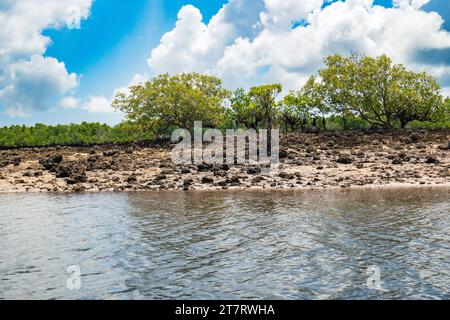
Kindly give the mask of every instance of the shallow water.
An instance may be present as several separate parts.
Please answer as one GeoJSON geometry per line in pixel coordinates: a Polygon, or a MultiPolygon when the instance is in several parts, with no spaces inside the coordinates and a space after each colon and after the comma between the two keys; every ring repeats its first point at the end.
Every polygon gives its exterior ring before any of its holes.
{"type": "Polygon", "coordinates": [[[215,192],[56,195],[16,194],[0,195],[0,298],[55,299],[181,298],[194,299],[301,299],[394,298],[401,299],[450,298],[450,194],[448,189],[365,190],[353,191],[263,192],[215,192]],[[379,267],[382,291],[367,288],[367,280],[373,273],[367,271],[370,266],[379,267]],[[80,289],[69,289],[73,276],[67,272],[67,266],[76,265],[81,270],[80,289]]]}

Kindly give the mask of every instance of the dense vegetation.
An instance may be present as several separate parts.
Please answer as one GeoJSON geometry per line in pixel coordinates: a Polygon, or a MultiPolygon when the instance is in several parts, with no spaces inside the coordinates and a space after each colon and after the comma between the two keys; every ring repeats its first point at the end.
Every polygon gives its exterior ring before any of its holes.
{"type": "Polygon", "coordinates": [[[151,139],[155,136],[151,133],[147,133],[138,127],[128,122],[125,122],[113,127],[104,124],[84,122],[79,124],[49,126],[42,124],[37,124],[31,127],[16,125],[0,128],[0,147],[7,147],[45,146],[60,145],[86,145],[110,143],[120,143],[129,142],[141,139],[151,139]]]}
{"type": "Polygon", "coordinates": [[[425,127],[429,128],[450,127],[450,99],[442,96],[439,83],[427,73],[418,73],[408,70],[402,65],[393,64],[390,58],[384,55],[376,58],[368,57],[332,55],[324,59],[324,68],[315,76],[310,77],[303,87],[283,95],[281,84],[271,84],[254,87],[247,91],[241,88],[231,92],[222,87],[221,80],[213,76],[194,73],[188,73],[172,76],[165,74],[156,77],[148,82],[130,87],[127,93],[118,93],[112,106],[126,114],[126,121],[114,127],[97,123],[90,123],[50,126],[38,124],[33,127],[15,126],[0,128],[0,146],[7,147],[60,145],[84,145],[108,143],[118,143],[149,139],[170,134],[171,130],[178,127],[192,129],[194,121],[202,121],[205,127],[232,128],[281,128],[286,131],[308,130],[347,129],[378,127],[387,129],[411,127],[425,127]]]}

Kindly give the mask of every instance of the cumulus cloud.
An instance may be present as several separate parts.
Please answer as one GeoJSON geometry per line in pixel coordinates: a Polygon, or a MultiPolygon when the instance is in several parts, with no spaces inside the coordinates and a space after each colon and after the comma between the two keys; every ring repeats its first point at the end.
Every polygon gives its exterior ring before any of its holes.
{"type": "Polygon", "coordinates": [[[307,0],[303,1],[289,0],[270,0],[248,1],[230,0],[207,24],[203,22],[200,11],[192,6],[185,6],[180,10],[176,26],[162,37],[159,46],[153,50],[148,61],[150,67],[156,73],[168,72],[173,73],[188,71],[206,72],[220,76],[228,87],[248,86],[263,82],[280,82],[289,89],[298,87],[310,75],[322,66],[322,58],[333,53],[349,54],[353,51],[368,55],[388,54],[397,63],[402,63],[417,70],[426,70],[442,80],[449,77],[450,60],[439,66],[419,57],[424,50],[437,50],[445,52],[450,48],[450,33],[442,28],[444,21],[437,12],[426,12],[421,8],[430,0],[397,0],[394,7],[390,8],[374,5],[373,0],[357,0],[337,1],[325,6],[326,0],[307,0]],[[237,28],[236,12],[240,10],[246,12],[255,10],[259,13],[250,14],[246,20],[245,28],[237,28]]]}
{"type": "Polygon", "coordinates": [[[58,104],[61,108],[66,109],[77,109],[84,110],[90,113],[111,113],[115,112],[111,105],[111,100],[103,96],[91,96],[86,99],[82,99],[71,96],[68,96],[61,98],[58,104]]]}
{"type": "Polygon", "coordinates": [[[18,1],[8,0],[0,0],[0,104],[10,116],[24,116],[34,109],[47,109],[52,101],[72,90],[78,85],[78,78],[76,74],[68,72],[63,62],[51,57],[44,56],[47,47],[51,43],[51,39],[42,34],[43,30],[50,28],[56,29],[65,27],[72,28],[78,28],[81,20],[88,18],[92,0],[69,0],[65,1],[53,0],[22,0],[18,1]]]}
{"type": "Polygon", "coordinates": [[[99,96],[95,96],[88,98],[83,107],[83,109],[87,110],[88,112],[95,113],[109,113],[114,112],[114,108],[113,110],[111,106],[111,101],[106,98],[107,97],[99,96]]]}
{"type": "Polygon", "coordinates": [[[264,0],[266,10],[260,13],[260,19],[263,26],[267,28],[277,28],[284,29],[292,27],[293,24],[307,18],[312,11],[321,7],[324,1],[322,0],[305,0],[301,1],[295,0],[287,0],[283,1],[277,0],[264,0]]]}
{"type": "Polygon", "coordinates": [[[45,58],[39,55],[34,55],[28,60],[21,60],[11,65],[8,76],[9,80],[6,86],[0,90],[0,99],[6,106],[6,112],[12,116],[21,116],[26,115],[29,109],[45,109],[52,97],[63,94],[77,86],[78,80],[75,74],[68,74],[65,67],[64,63],[60,62],[53,58],[45,58]]]}
{"type": "Polygon", "coordinates": [[[210,21],[207,26],[202,20],[202,16],[199,10],[191,5],[187,5],[181,8],[178,14],[178,20],[174,29],[164,35],[161,39],[160,45],[151,52],[151,56],[148,61],[151,69],[157,73],[168,72],[191,71],[200,70],[204,71],[215,67],[216,62],[223,54],[225,48],[233,43],[236,38],[244,36],[252,39],[257,30],[257,24],[259,20],[259,14],[265,5],[259,0],[231,0],[228,4],[223,7],[210,21]]]}
{"type": "Polygon", "coordinates": [[[117,88],[114,92],[112,97],[108,98],[104,96],[90,96],[86,99],[82,99],[72,96],[66,96],[60,99],[58,103],[58,106],[64,109],[77,109],[86,111],[90,113],[113,113],[115,112],[121,114],[121,112],[112,108],[112,102],[115,96],[120,92],[124,93],[128,93],[130,86],[141,84],[149,80],[149,76],[146,74],[136,73],[132,78],[128,85],[123,87],[117,88]]]}
{"type": "Polygon", "coordinates": [[[63,97],[59,102],[59,106],[64,109],[74,109],[79,108],[80,104],[80,99],[76,98],[72,96],[66,96],[68,97],[63,97]]]}
{"type": "Polygon", "coordinates": [[[123,87],[117,88],[114,92],[113,96],[115,97],[119,92],[127,94],[130,92],[129,87],[137,85],[142,84],[148,81],[149,80],[149,76],[146,74],[145,74],[138,73],[133,76],[131,81],[127,84],[129,85],[123,87]]]}

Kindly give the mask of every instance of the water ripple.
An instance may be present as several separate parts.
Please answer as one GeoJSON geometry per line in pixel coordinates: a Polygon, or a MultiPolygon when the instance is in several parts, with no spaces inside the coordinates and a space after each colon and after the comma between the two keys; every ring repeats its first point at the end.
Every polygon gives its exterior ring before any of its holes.
{"type": "Polygon", "coordinates": [[[411,299],[450,298],[450,217],[450,198],[448,190],[403,190],[391,191],[251,192],[210,193],[206,192],[68,195],[0,195],[0,299],[111,299],[176,298],[199,299],[348,299],[411,299]],[[366,288],[367,267],[374,265],[380,267],[383,292],[366,288]],[[80,290],[67,289],[67,266],[78,265],[82,273],[80,290]]]}

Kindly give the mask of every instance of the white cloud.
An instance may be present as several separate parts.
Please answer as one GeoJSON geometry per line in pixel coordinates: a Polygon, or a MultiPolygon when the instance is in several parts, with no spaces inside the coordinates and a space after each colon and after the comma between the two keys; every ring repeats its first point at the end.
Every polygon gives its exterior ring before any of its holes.
{"type": "Polygon", "coordinates": [[[80,104],[80,99],[70,96],[66,97],[64,97],[60,100],[59,104],[61,108],[66,109],[74,109],[79,108],[80,104]]]}
{"type": "Polygon", "coordinates": [[[111,101],[106,98],[102,96],[93,96],[88,98],[83,107],[83,109],[87,110],[88,112],[95,113],[110,113],[114,112],[114,110],[111,106],[111,101]]]}
{"type": "Polygon", "coordinates": [[[324,1],[322,0],[305,0],[301,1],[295,0],[286,0],[282,1],[278,0],[264,0],[266,10],[260,13],[260,17],[262,25],[268,28],[281,28],[283,29],[292,27],[293,22],[297,22],[308,17],[309,13],[321,7],[324,1]]]}
{"type": "Polygon", "coordinates": [[[175,28],[163,36],[159,45],[152,52],[148,61],[151,68],[155,73],[169,72],[174,73],[189,71],[206,72],[220,76],[228,87],[247,86],[264,82],[280,82],[289,89],[297,87],[310,75],[322,66],[322,58],[333,53],[349,54],[353,51],[369,55],[379,55],[384,53],[390,55],[396,63],[403,63],[414,69],[428,71],[441,79],[449,76],[448,70],[438,65],[432,65],[416,57],[421,50],[450,48],[450,34],[442,28],[443,20],[437,13],[421,11],[421,7],[429,0],[399,0],[392,9],[373,5],[373,0],[356,0],[338,1],[322,8],[322,4],[327,1],[265,0],[244,2],[231,0],[205,25],[199,10],[192,6],[183,7],[180,11],[175,28]],[[247,11],[258,8],[258,14],[248,17],[246,31],[235,27],[236,5],[241,5],[240,10],[247,11]],[[293,28],[292,22],[304,22],[299,26],[293,28]],[[233,15],[223,16],[233,8],[233,15]],[[263,7],[257,7],[257,2],[262,3],[263,7]]]}
{"type": "Polygon", "coordinates": [[[210,21],[208,25],[202,22],[202,16],[199,10],[191,5],[187,5],[181,8],[178,14],[178,20],[174,29],[163,36],[160,45],[151,52],[151,56],[148,61],[149,65],[153,71],[157,73],[168,72],[195,71],[199,70],[204,71],[215,67],[216,62],[223,54],[224,49],[233,43],[237,37],[245,36],[251,38],[255,34],[259,20],[259,13],[264,7],[261,0],[230,0],[210,21]]]}
{"type": "Polygon", "coordinates": [[[103,96],[91,96],[84,100],[82,99],[71,96],[68,96],[61,98],[58,104],[59,107],[65,109],[77,109],[84,110],[90,113],[114,113],[115,111],[111,105],[111,100],[103,96]]]}
{"type": "Polygon", "coordinates": [[[149,76],[146,74],[136,73],[138,74],[135,74],[130,82],[129,82],[127,86],[122,87],[118,88],[114,91],[113,98],[113,100],[117,93],[121,92],[127,94],[131,91],[128,89],[132,86],[137,85],[144,83],[149,80],[149,76]]]}
{"type": "Polygon", "coordinates": [[[121,92],[128,93],[130,86],[137,85],[145,82],[149,79],[148,75],[144,74],[136,73],[132,78],[128,85],[123,87],[118,88],[114,91],[113,96],[109,99],[103,96],[90,96],[86,99],[81,99],[76,97],[70,96],[66,96],[59,100],[57,108],[68,109],[77,109],[84,110],[90,113],[116,113],[121,114],[123,113],[112,108],[112,102],[117,93],[121,92]]]}
{"type": "Polygon", "coordinates": [[[58,29],[63,27],[74,28],[79,27],[80,21],[88,17],[92,0],[42,0],[38,1],[32,0],[22,0],[18,1],[6,0],[0,0],[0,106],[4,107],[7,113],[12,116],[24,116],[28,114],[34,109],[47,109],[52,101],[72,90],[78,85],[77,75],[67,72],[65,65],[54,58],[43,56],[51,40],[42,34],[43,30],[50,28],[58,29]]]}
{"type": "Polygon", "coordinates": [[[394,0],[393,3],[395,6],[402,7],[412,6],[416,8],[420,8],[421,7],[427,3],[431,1],[429,0],[394,0]]]}
{"type": "Polygon", "coordinates": [[[33,55],[28,61],[24,60],[19,61],[10,66],[9,80],[4,88],[0,90],[0,99],[6,106],[7,113],[14,116],[27,114],[27,110],[32,109],[44,109],[52,97],[63,94],[77,86],[78,82],[76,75],[67,73],[64,63],[59,62],[53,58],[45,58],[39,55],[33,55]]]}

